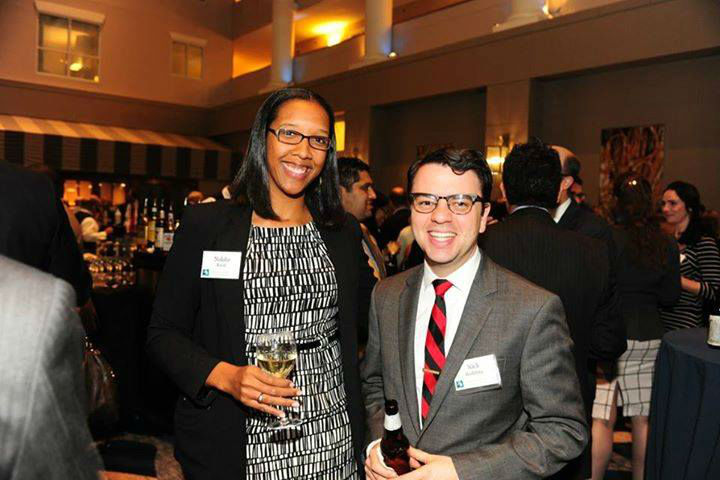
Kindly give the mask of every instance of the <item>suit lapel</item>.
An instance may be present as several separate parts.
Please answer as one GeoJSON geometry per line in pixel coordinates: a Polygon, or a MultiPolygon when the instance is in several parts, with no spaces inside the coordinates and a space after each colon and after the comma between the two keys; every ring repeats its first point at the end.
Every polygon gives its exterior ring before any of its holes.
{"type": "Polygon", "coordinates": [[[245,330],[243,307],[244,303],[243,274],[250,228],[252,209],[248,207],[231,208],[228,220],[219,231],[209,249],[221,251],[241,251],[240,280],[226,280],[222,279],[212,280],[215,293],[216,304],[220,315],[230,333],[230,340],[234,359],[237,364],[242,364],[246,362],[245,344],[244,338],[245,330]]]}
{"type": "Polygon", "coordinates": [[[420,434],[418,403],[416,384],[414,350],[415,324],[417,312],[419,293],[424,268],[420,267],[407,279],[406,286],[400,295],[398,311],[398,329],[400,370],[405,398],[406,409],[412,423],[417,438],[420,434]]]}
{"type": "Polygon", "coordinates": [[[485,255],[483,255],[464,308],[459,325],[435,390],[427,417],[423,426],[422,435],[435,417],[450,390],[454,384],[454,380],[462,364],[466,359],[469,351],[483,327],[491,311],[490,301],[487,297],[493,294],[497,289],[496,265],[485,255]]]}

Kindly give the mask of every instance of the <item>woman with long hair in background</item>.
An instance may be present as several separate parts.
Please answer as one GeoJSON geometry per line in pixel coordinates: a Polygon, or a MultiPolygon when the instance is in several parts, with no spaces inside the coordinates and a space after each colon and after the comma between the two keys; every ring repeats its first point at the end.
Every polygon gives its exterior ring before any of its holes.
{"type": "Polygon", "coordinates": [[[720,253],[715,239],[701,218],[705,208],[702,204],[699,192],[695,186],[686,182],[676,181],[667,185],[662,198],[662,212],[667,223],[672,226],[680,249],[682,294],[676,304],[663,308],[661,314],[666,330],[700,327],[706,325],[710,308],[720,300],[720,253]]]}
{"type": "Polygon", "coordinates": [[[618,178],[614,186],[616,226],[613,230],[613,239],[617,249],[616,270],[620,311],[626,326],[628,347],[618,361],[599,377],[593,411],[592,440],[592,480],[603,480],[611,456],[617,405],[622,405],[624,416],[632,418],[632,467],[634,480],[644,479],[644,466],[654,365],[664,328],[660,316],[659,306],[675,304],[680,294],[679,254],[675,241],[661,231],[654,215],[651,186],[647,180],[637,174],[626,174],[618,178]]]}

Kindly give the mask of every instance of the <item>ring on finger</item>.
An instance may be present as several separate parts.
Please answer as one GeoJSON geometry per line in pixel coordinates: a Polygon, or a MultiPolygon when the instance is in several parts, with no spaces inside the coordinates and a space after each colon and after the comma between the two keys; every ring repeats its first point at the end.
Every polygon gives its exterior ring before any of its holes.
{"type": "Polygon", "coordinates": [[[264,393],[261,392],[258,396],[257,400],[259,404],[260,403],[263,403],[264,393]]]}

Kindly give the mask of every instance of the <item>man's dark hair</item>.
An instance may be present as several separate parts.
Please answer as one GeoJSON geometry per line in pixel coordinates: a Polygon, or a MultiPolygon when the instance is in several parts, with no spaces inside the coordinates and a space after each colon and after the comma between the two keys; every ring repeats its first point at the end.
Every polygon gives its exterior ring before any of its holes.
{"type": "Polygon", "coordinates": [[[562,178],[560,160],[557,152],[537,138],[531,138],[527,143],[515,145],[511,152],[507,156],[503,165],[503,182],[507,200],[512,206],[530,205],[548,208],[555,208],[562,178]]]}
{"type": "MultiPolygon", "coordinates": [[[[492,174],[483,154],[479,150],[448,148],[442,148],[431,153],[413,163],[408,170],[408,176],[407,186],[408,192],[412,193],[413,183],[415,177],[419,169],[423,166],[429,164],[438,164],[450,167],[455,174],[461,175],[468,171],[474,171],[480,180],[483,200],[489,201],[492,190],[492,174]]],[[[470,193],[468,192],[456,192],[459,193],[470,193]]]]}
{"type": "Polygon", "coordinates": [[[571,176],[574,180],[579,179],[579,175],[581,170],[581,166],[580,162],[578,158],[574,156],[567,156],[561,166],[563,176],[571,176]]]}
{"type": "Polygon", "coordinates": [[[323,169],[319,176],[306,188],[304,196],[305,202],[315,221],[326,227],[334,227],[343,223],[345,216],[340,199],[335,148],[336,144],[333,110],[324,98],[310,90],[299,88],[286,88],[274,92],[266,99],[256,114],[244,160],[231,185],[230,190],[234,198],[245,197],[257,214],[263,218],[278,220],[278,216],[272,208],[268,184],[269,176],[267,165],[267,143],[268,129],[277,116],[280,107],[286,102],[297,99],[315,102],[323,108],[329,119],[329,135],[331,146],[327,153],[323,169]]]}
{"type": "Polygon", "coordinates": [[[370,172],[370,166],[356,157],[339,157],[337,160],[339,179],[339,184],[346,190],[351,190],[353,184],[359,181],[360,172],[370,172]]]}

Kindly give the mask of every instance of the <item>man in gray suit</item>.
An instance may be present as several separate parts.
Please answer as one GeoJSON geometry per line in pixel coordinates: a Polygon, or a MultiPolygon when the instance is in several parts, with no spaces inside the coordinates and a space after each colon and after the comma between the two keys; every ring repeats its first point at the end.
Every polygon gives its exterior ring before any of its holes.
{"type": "Polygon", "coordinates": [[[75,295],[71,286],[63,281],[0,255],[0,373],[0,478],[13,480],[36,479],[98,479],[99,458],[91,445],[92,440],[86,422],[84,377],[82,372],[83,334],[80,322],[72,310],[75,303],[75,295]]]}
{"type": "MultiPolygon", "coordinates": [[[[372,440],[382,436],[384,398],[398,400],[403,429],[412,446],[409,451],[411,465],[415,470],[398,478],[409,480],[531,479],[548,476],[579,455],[589,438],[561,299],[495,264],[477,248],[477,236],[486,229],[492,181],[490,171],[480,152],[442,149],[414,163],[407,174],[412,207],[411,224],[416,239],[426,255],[424,264],[378,283],[371,304],[368,347],[362,369],[363,390],[372,440]]],[[[382,464],[378,444],[370,443],[365,469],[370,480],[397,477],[382,464]]]]}

